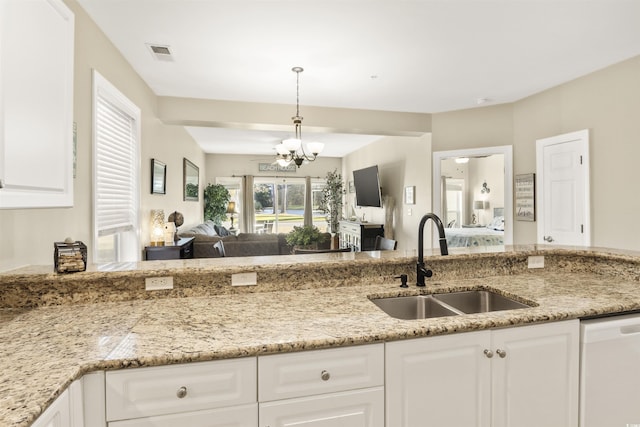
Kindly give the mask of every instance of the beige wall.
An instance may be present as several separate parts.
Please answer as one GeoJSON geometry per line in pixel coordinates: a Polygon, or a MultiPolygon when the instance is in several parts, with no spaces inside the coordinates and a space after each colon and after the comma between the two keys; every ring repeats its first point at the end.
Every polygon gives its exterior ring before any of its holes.
{"type": "MultiPolygon", "coordinates": [[[[92,69],[96,69],[142,110],[141,189],[141,244],[148,242],[147,226],[150,208],[164,209],[167,213],[175,209],[184,213],[186,219],[203,215],[199,202],[182,202],[182,158],[186,156],[195,163],[204,166],[204,156],[190,136],[182,128],[163,125],[156,117],[156,97],[148,87],[74,0],[64,0],[75,14],[74,118],[77,125],[77,175],[74,181],[74,208],[60,209],[0,210],[0,228],[3,243],[0,247],[0,271],[30,264],[48,264],[53,266],[53,241],[63,241],[67,236],[85,242],[89,248],[90,258],[93,245],[92,220],[92,183],[93,179],[92,160],[92,69]],[[150,195],[150,160],[153,156],[167,163],[168,175],[167,196],[150,195]]],[[[204,178],[204,167],[200,175],[204,178]]]]}
{"type": "MultiPolygon", "coordinates": [[[[184,98],[160,97],[158,101],[159,116],[164,123],[183,125],[235,127],[233,128],[290,131],[292,126],[290,118],[295,107],[288,105],[184,98]]],[[[311,106],[302,106],[304,118],[303,126],[306,131],[340,133],[350,133],[382,135],[419,136],[431,130],[431,114],[334,108],[311,106]]]]}
{"type": "MultiPolygon", "coordinates": [[[[307,176],[314,178],[325,178],[328,172],[336,170],[340,173],[342,161],[340,158],[324,157],[319,157],[313,162],[303,165],[294,172],[274,172],[276,171],[262,172],[258,171],[259,163],[273,164],[275,156],[245,155],[213,154],[208,154],[206,157],[206,167],[207,173],[205,185],[217,183],[216,178],[241,177],[245,175],[251,175],[255,177],[263,176],[283,178],[285,180],[293,178],[304,178],[307,176]]],[[[245,229],[242,225],[243,217],[239,215],[237,225],[241,230],[245,229]]],[[[279,232],[287,232],[281,228],[279,232]]]]}
{"type": "MultiPolygon", "coordinates": [[[[515,173],[526,173],[535,171],[535,140],[580,129],[590,129],[592,245],[606,247],[640,250],[640,223],[637,219],[640,211],[640,201],[634,188],[638,180],[638,162],[640,155],[640,56],[628,60],[520,101],[514,104],[514,163],[515,173]]],[[[535,224],[515,221],[517,241],[535,241],[535,224]]]]}
{"type": "MultiPolygon", "coordinates": [[[[586,128],[591,129],[592,239],[594,246],[640,249],[637,239],[630,237],[640,235],[640,223],[635,218],[640,209],[640,199],[634,195],[640,147],[637,140],[640,130],[640,56],[514,103],[432,115],[355,111],[309,107],[304,124],[328,130],[406,135],[413,136],[390,136],[347,157],[342,164],[345,181],[353,169],[379,164],[384,192],[396,197],[396,236],[401,248],[415,248],[415,233],[420,216],[431,209],[431,151],[435,151],[514,144],[514,174],[535,172],[535,139],[586,128]],[[402,204],[402,190],[406,185],[417,185],[416,205],[411,207],[402,204]],[[433,136],[415,137],[430,132],[433,136]],[[414,215],[407,215],[410,207],[414,215]]],[[[186,157],[199,166],[202,185],[214,172],[205,173],[209,162],[189,135],[179,126],[167,126],[162,120],[178,124],[186,120],[214,126],[219,119],[245,128],[253,125],[242,123],[247,104],[232,105],[221,101],[206,101],[201,115],[194,117],[185,114],[193,110],[192,100],[157,98],[74,0],[64,0],[76,15],[74,109],[74,120],[77,124],[77,177],[74,182],[74,208],[64,209],[0,210],[0,233],[4,241],[0,248],[0,271],[28,264],[52,264],[53,243],[69,236],[93,246],[92,219],[91,70],[95,68],[142,109],[141,196],[141,243],[148,242],[147,222],[150,208],[183,212],[186,224],[194,224],[202,220],[202,202],[182,202],[182,158],[186,157]],[[150,160],[152,156],[167,163],[168,175],[167,196],[150,195],[150,160]],[[180,110],[183,102],[190,102],[187,110],[180,110]]],[[[263,105],[253,113],[264,118],[270,126],[286,125],[291,112],[280,114],[277,106],[263,105]]],[[[535,241],[535,223],[514,221],[514,243],[529,243],[535,241]]],[[[366,214],[370,220],[382,220],[382,209],[366,214]]]]}
{"type": "MultiPolygon", "coordinates": [[[[370,145],[350,154],[343,159],[343,178],[346,183],[353,180],[352,170],[378,165],[383,197],[388,194],[395,199],[394,225],[394,237],[398,242],[398,250],[416,249],[418,244],[417,235],[418,226],[421,216],[431,211],[431,134],[426,134],[421,137],[384,137],[370,145]],[[404,205],[404,190],[405,186],[416,186],[415,205],[404,205]]],[[[365,208],[355,208],[356,215],[361,218],[364,213],[366,221],[384,224],[384,208],[367,207],[365,208]]],[[[347,192],[345,210],[348,216],[355,205],[355,194],[347,192]]]]}
{"type": "Polygon", "coordinates": [[[274,156],[239,155],[217,154],[208,154],[206,157],[206,184],[215,183],[216,177],[225,177],[249,175],[258,176],[270,176],[302,178],[307,176],[324,178],[329,171],[337,170],[341,172],[342,162],[341,158],[319,157],[315,161],[308,164],[303,164],[295,173],[287,172],[262,172],[258,171],[258,163],[267,163],[271,164],[274,160],[274,156]]]}
{"type": "Polygon", "coordinates": [[[493,155],[485,158],[474,159],[470,159],[469,164],[469,193],[471,198],[469,206],[473,207],[473,201],[477,200],[485,202],[489,202],[489,208],[478,212],[478,223],[484,225],[489,224],[493,218],[493,213],[495,208],[504,208],[504,155],[493,155]],[[483,182],[486,182],[490,192],[485,194],[481,193],[483,182]]]}
{"type": "MultiPolygon", "coordinates": [[[[640,235],[640,224],[636,216],[640,209],[640,199],[634,195],[634,185],[637,180],[637,162],[640,157],[640,145],[638,141],[640,129],[640,56],[631,59],[511,104],[453,112],[434,114],[432,121],[434,151],[498,145],[514,145],[514,174],[535,172],[535,140],[582,129],[590,129],[592,245],[598,246],[640,250],[640,241],[634,237],[640,235]]],[[[537,223],[514,221],[514,244],[535,243],[537,223]]]]}
{"type": "Polygon", "coordinates": [[[513,144],[513,107],[510,103],[501,105],[434,114],[432,118],[432,151],[441,151],[509,145],[513,144]]]}

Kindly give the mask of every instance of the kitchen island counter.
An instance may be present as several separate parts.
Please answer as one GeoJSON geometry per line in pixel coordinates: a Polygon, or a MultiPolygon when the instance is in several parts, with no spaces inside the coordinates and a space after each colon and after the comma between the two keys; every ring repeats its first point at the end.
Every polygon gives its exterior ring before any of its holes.
{"type": "MultiPolygon", "coordinates": [[[[512,274],[476,277],[448,278],[429,282],[426,288],[401,288],[389,277],[378,283],[363,277],[353,277],[351,284],[312,286],[290,290],[285,287],[264,292],[253,291],[117,301],[95,301],[24,308],[7,317],[0,325],[2,367],[0,378],[3,390],[0,400],[0,426],[28,426],[74,380],[91,371],[203,361],[371,343],[569,319],[640,310],[640,290],[635,255],[617,255],[617,274],[595,274],[589,269],[599,254],[590,254],[581,266],[575,259],[572,251],[563,254],[546,253],[550,266],[543,269],[519,270],[512,274]],[[371,302],[370,298],[443,292],[478,288],[489,289],[533,303],[534,308],[408,321],[391,318],[371,302]]],[[[612,266],[609,255],[602,255],[599,261],[612,266]]]]}

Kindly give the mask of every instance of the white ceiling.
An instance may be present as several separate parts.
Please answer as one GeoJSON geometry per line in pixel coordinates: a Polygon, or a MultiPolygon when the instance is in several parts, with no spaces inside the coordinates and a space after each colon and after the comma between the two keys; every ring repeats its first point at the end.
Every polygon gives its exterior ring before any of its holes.
{"type": "MultiPolygon", "coordinates": [[[[514,101],[631,57],[640,54],[640,0],[233,0],[77,0],[85,9],[157,95],[286,104],[295,104],[295,76],[290,67],[301,66],[306,69],[300,76],[301,116],[306,105],[426,113],[477,107],[478,98],[488,98],[487,105],[514,101]],[[173,61],[158,61],[150,51],[147,44],[170,46],[173,61]]],[[[210,152],[248,152],[249,144],[271,139],[276,143],[283,136],[274,132],[254,132],[228,129],[190,128],[189,132],[210,152]]],[[[338,145],[344,151],[351,135],[340,135],[338,145]]],[[[329,138],[325,155],[329,155],[332,143],[329,138]]]]}

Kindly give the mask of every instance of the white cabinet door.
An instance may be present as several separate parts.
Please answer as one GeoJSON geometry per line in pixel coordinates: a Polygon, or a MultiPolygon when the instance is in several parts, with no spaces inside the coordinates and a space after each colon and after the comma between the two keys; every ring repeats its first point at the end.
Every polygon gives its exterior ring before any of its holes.
{"type": "Polygon", "coordinates": [[[0,208],[61,207],[73,205],[73,67],[74,45],[74,15],[62,0],[3,0],[0,4],[0,208]]]}
{"type": "Polygon", "coordinates": [[[490,389],[491,359],[485,356],[484,351],[489,350],[490,331],[475,332],[386,343],[386,400],[387,426],[402,427],[436,426],[441,427],[477,427],[490,425],[490,389]]]}
{"type": "Polygon", "coordinates": [[[260,427],[384,427],[384,387],[376,387],[362,390],[343,392],[264,403],[260,403],[259,414],[260,427]]]}
{"type": "Polygon", "coordinates": [[[579,324],[577,320],[571,321],[428,338],[388,343],[386,347],[386,378],[387,426],[400,427],[435,426],[442,427],[475,426],[512,427],[577,427],[578,403],[578,376],[579,324]]]}
{"type": "Polygon", "coordinates": [[[570,321],[506,329],[493,332],[492,346],[495,354],[493,360],[493,427],[529,427],[551,426],[566,427],[577,426],[578,418],[579,333],[579,321],[570,321]]]}
{"type": "Polygon", "coordinates": [[[70,412],[69,391],[67,390],[56,399],[32,425],[32,427],[67,427],[71,425],[70,416],[70,412]]]}

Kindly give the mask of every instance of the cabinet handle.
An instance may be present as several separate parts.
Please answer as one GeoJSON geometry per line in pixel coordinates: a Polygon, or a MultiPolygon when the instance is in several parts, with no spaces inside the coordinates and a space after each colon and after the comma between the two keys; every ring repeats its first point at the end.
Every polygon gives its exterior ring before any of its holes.
{"type": "Polygon", "coordinates": [[[494,354],[493,353],[491,350],[487,349],[485,349],[484,351],[484,355],[485,354],[487,358],[492,358],[494,354]]]}
{"type": "Polygon", "coordinates": [[[183,398],[187,396],[187,388],[184,386],[183,386],[178,389],[176,394],[178,398],[182,399],[183,398]]]}
{"type": "Polygon", "coordinates": [[[328,381],[330,378],[330,373],[328,371],[324,370],[321,373],[321,379],[324,381],[328,381]]]}
{"type": "Polygon", "coordinates": [[[506,351],[499,349],[497,349],[496,352],[499,356],[501,358],[505,358],[507,354],[506,351]]]}

